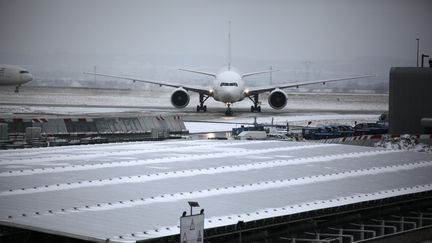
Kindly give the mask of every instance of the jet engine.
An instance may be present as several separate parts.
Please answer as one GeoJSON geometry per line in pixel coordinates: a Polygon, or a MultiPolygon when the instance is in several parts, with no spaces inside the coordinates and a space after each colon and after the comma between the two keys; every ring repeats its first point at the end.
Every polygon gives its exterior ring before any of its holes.
{"type": "Polygon", "coordinates": [[[268,102],[270,106],[274,109],[281,109],[285,107],[287,103],[287,96],[285,92],[280,89],[276,89],[272,91],[268,97],[268,102]]]}
{"type": "Polygon", "coordinates": [[[174,90],[172,94],[171,95],[171,104],[176,108],[182,108],[186,107],[189,103],[190,99],[190,96],[186,90],[182,88],[177,88],[179,89],[174,90]]]}

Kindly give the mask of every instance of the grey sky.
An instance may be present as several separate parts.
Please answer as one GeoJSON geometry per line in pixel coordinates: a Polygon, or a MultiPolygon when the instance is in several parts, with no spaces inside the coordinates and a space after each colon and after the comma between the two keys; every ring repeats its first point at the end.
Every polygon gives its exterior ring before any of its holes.
{"type": "Polygon", "coordinates": [[[155,0],[151,1],[135,0],[120,1],[112,0],[1,0],[1,10],[0,19],[1,39],[0,52],[12,52],[49,53],[58,52],[139,54],[150,53],[224,56],[226,52],[227,21],[232,19],[233,55],[257,59],[289,59],[300,60],[341,59],[345,57],[381,56],[415,59],[415,38],[420,36],[422,51],[432,54],[432,0],[364,0],[360,1],[342,0],[319,1],[315,0],[298,1],[274,0],[266,1],[250,0],[236,1],[222,0],[214,1],[192,0],[177,1],[155,0]]]}

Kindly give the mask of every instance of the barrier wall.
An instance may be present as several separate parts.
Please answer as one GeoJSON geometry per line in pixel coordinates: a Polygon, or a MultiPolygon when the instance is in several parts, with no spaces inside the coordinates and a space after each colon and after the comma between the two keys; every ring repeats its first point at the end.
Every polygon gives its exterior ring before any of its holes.
{"type": "Polygon", "coordinates": [[[181,117],[177,116],[141,116],[137,117],[125,117],[103,118],[59,118],[49,119],[43,118],[23,119],[19,118],[7,119],[0,119],[0,123],[6,123],[8,126],[8,132],[12,134],[21,133],[25,133],[27,127],[36,127],[40,128],[42,134],[66,134],[75,133],[98,134],[129,133],[149,133],[153,130],[172,133],[187,133],[187,130],[181,117]]]}

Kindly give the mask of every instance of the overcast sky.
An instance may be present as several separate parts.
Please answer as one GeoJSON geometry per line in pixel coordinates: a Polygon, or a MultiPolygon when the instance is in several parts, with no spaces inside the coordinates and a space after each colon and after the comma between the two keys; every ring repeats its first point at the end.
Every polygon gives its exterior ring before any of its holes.
{"type": "Polygon", "coordinates": [[[227,55],[227,21],[232,20],[233,56],[273,59],[340,59],[346,57],[379,56],[415,59],[416,37],[420,38],[422,51],[432,54],[432,1],[428,0],[332,0],[328,1],[308,0],[271,0],[267,1],[247,0],[240,1],[226,0],[209,1],[197,0],[168,1],[162,0],[71,0],[0,0],[1,52],[19,52],[42,53],[46,52],[109,53],[156,53],[206,55],[227,55]]]}

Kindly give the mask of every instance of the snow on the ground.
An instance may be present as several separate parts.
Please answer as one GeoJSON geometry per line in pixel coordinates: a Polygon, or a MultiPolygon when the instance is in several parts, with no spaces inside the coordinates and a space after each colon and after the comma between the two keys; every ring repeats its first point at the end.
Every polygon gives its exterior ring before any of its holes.
{"type": "MultiPolygon", "coordinates": [[[[17,113],[26,112],[36,113],[40,108],[34,105],[48,106],[54,104],[58,107],[51,107],[54,111],[51,112],[63,111],[61,105],[70,106],[77,106],[86,109],[93,106],[116,107],[149,107],[154,106],[171,108],[170,98],[171,92],[166,90],[148,91],[130,89],[132,90],[98,89],[82,88],[38,87],[26,86],[18,93],[11,92],[7,90],[0,90],[0,112],[5,113],[9,113],[14,112],[13,108],[18,109],[17,113]],[[26,109],[20,109],[20,104],[26,109]],[[25,104],[32,104],[26,107],[25,104]],[[11,105],[6,108],[5,105],[11,105]],[[13,106],[10,104],[17,104],[13,106]]],[[[345,111],[356,110],[375,111],[379,112],[388,109],[388,95],[366,94],[320,93],[288,93],[288,103],[285,110],[338,110],[345,111]]],[[[188,107],[177,111],[181,112],[185,110],[192,111],[198,102],[198,97],[196,93],[191,92],[191,101],[188,107]]],[[[225,108],[225,104],[217,102],[211,98],[205,102],[209,109],[225,108]]],[[[245,99],[232,105],[233,109],[248,108],[252,104],[249,99],[245,99]]],[[[260,96],[260,102],[263,110],[270,109],[266,97],[267,93],[260,96]]],[[[76,112],[73,108],[68,113],[76,112]]],[[[100,108],[104,112],[111,112],[100,108]]]]}
{"type": "Polygon", "coordinates": [[[22,105],[18,106],[14,105],[2,105],[0,109],[0,113],[13,114],[37,114],[37,113],[46,115],[49,114],[74,115],[79,114],[83,115],[95,113],[105,113],[126,112],[137,112],[143,110],[140,108],[132,108],[100,107],[70,107],[58,106],[60,107],[52,106],[36,106],[22,105]]]}
{"type": "MultiPolygon", "coordinates": [[[[257,120],[258,123],[263,123],[270,124],[272,121],[276,124],[286,124],[286,122],[292,123],[308,121],[324,121],[337,123],[341,120],[360,121],[369,121],[371,120],[376,121],[378,118],[378,116],[374,114],[321,114],[317,115],[313,114],[300,114],[302,115],[292,114],[294,115],[286,116],[262,117],[258,117],[257,120]]],[[[238,123],[252,123],[253,121],[249,118],[226,118],[225,121],[233,122],[238,123]]]]}
{"type": "Polygon", "coordinates": [[[375,142],[375,147],[381,147],[389,149],[406,150],[412,151],[423,152],[432,153],[432,146],[420,143],[419,143],[416,136],[406,134],[399,137],[392,138],[391,136],[384,136],[382,140],[376,143],[375,142]]]}
{"type": "Polygon", "coordinates": [[[238,125],[232,124],[215,123],[193,122],[185,122],[186,127],[189,131],[189,133],[197,133],[216,132],[227,131],[231,131],[232,128],[238,127],[238,125]]]}

